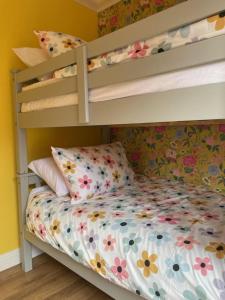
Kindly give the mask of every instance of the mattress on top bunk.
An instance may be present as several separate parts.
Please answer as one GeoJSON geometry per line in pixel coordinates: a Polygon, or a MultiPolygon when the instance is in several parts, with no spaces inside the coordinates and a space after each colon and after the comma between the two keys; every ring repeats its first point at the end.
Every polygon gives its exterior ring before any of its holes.
{"type": "Polygon", "coordinates": [[[196,187],[164,179],[139,177],[133,186],[122,188],[115,192],[74,204],[70,204],[69,197],[57,197],[47,186],[35,189],[30,194],[27,209],[27,228],[40,239],[72,257],[76,261],[96,271],[105,278],[148,299],[156,299],[157,291],[161,295],[160,299],[171,299],[175,300],[200,298],[209,300],[222,299],[225,273],[225,197],[209,191],[204,187],[196,187]]]}
{"type": "MultiPolygon", "coordinates": [[[[89,91],[89,102],[95,102],[104,101],[127,97],[149,93],[163,92],[166,91],[183,88],[211,84],[216,83],[225,82],[225,61],[188,69],[176,72],[173,72],[141,79],[117,84],[107,86],[95,89],[89,91]]],[[[47,98],[35,101],[23,103],[21,107],[21,112],[27,112],[52,108],[74,105],[78,103],[78,97],[77,93],[73,93],[60,96],[47,98]]],[[[54,83],[64,79],[55,79],[40,82],[24,87],[23,91],[54,83]]]]}

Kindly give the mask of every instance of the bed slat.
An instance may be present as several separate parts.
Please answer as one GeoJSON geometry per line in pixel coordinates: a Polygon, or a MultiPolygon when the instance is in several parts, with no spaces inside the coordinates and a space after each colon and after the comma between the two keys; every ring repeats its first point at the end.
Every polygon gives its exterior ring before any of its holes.
{"type": "Polygon", "coordinates": [[[44,99],[49,97],[53,97],[77,92],[77,76],[72,76],[74,77],[69,77],[62,80],[58,82],[53,83],[46,86],[41,86],[43,87],[36,88],[18,93],[17,97],[17,101],[20,103],[39,100],[40,99],[44,99]]]}

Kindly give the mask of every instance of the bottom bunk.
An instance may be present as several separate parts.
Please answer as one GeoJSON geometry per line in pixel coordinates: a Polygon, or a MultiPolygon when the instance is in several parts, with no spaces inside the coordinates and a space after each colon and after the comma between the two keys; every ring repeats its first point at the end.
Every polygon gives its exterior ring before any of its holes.
{"type": "Polygon", "coordinates": [[[225,200],[224,196],[212,192],[203,187],[197,187],[164,179],[137,177],[134,185],[121,188],[116,191],[78,203],[71,203],[69,197],[58,197],[46,186],[37,188],[31,191],[27,207],[27,227],[29,231],[25,231],[25,238],[33,244],[45,251],[116,299],[139,299],[134,293],[147,299],[207,299],[211,300],[223,299],[222,281],[225,275],[225,200]],[[101,277],[108,279],[103,281],[101,277]],[[124,289],[130,290],[132,294],[124,289]]]}

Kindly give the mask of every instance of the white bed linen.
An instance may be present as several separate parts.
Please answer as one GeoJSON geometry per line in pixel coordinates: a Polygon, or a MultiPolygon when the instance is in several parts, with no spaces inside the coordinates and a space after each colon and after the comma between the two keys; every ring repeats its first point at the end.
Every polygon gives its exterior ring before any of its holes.
{"type": "MultiPolygon", "coordinates": [[[[92,102],[106,101],[121,98],[138,95],[149,93],[153,93],[189,87],[198,86],[216,83],[225,82],[225,61],[216,63],[197,67],[175,72],[159,75],[137,80],[121,83],[111,85],[100,88],[89,90],[89,101],[92,102]]],[[[27,112],[52,108],[74,105],[78,103],[78,97],[77,93],[73,93],[60,96],[47,98],[22,104],[21,112],[27,112]]],[[[51,79],[46,81],[36,83],[23,88],[23,90],[27,90],[54,83],[63,79],[51,79]]]]}

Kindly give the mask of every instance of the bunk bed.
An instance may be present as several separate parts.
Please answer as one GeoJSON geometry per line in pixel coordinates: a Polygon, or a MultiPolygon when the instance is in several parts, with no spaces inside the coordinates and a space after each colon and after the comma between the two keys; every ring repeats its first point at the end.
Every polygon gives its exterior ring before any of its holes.
{"type": "Polygon", "coordinates": [[[215,37],[179,47],[166,52],[136,60],[110,66],[97,71],[88,73],[87,63],[89,59],[125,46],[139,40],[143,40],[200,20],[219,13],[225,9],[224,0],[189,0],[165,11],[149,17],[116,32],[112,33],[52,59],[37,66],[20,71],[13,72],[16,125],[18,146],[17,165],[21,244],[21,251],[22,265],[25,272],[32,269],[32,258],[31,251],[32,245],[36,246],[116,299],[140,299],[140,297],[125,289],[104,279],[93,271],[80,264],[65,254],[39,239],[26,228],[26,210],[29,193],[29,186],[33,184],[40,187],[40,179],[32,173],[28,172],[27,161],[26,128],[81,126],[103,126],[103,141],[107,142],[109,138],[108,129],[110,125],[144,124],[149,123],[185,121],[225,120],[225,82],[212,83],[196,86],[187,87],[160,92],[142,94],[98,102],[89,102],[89,90],[144,78],[192,68],[209,64],[219,63],[225,61],[225,35],[215,37]],[[73,105],[26,112],[21,112],[21,104],[33,101],[70,94],[77,93],[78,103],[73,105]],[[59,80],[51,84],[42,86],[32,89],[22,90],[23,85],[31,82],[37,77],[74,64],[77,64],[77,75],[59,80]]]}

